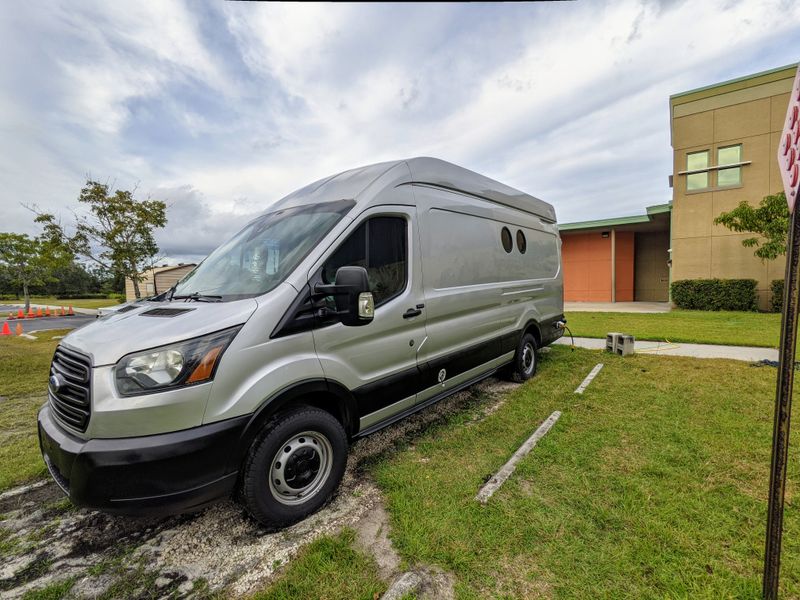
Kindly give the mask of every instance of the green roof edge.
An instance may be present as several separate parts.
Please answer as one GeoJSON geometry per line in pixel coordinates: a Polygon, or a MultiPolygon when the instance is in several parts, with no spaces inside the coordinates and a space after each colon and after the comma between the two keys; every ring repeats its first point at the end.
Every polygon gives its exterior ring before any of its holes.
{"type": "Polygon", "coordinates": [[[732,84],[768,75],[792,68],[796,69],[799,63],[793,63],[783,66],[751,74],[709,85],[670,95],[670,100],[680,97],[726,85],[732,84]]]}
{"type": "Polygon", "coordinates": [[[650,206],[646,208],[647,214],[587,221],[566,223],[558,225],[559,231],[568,231],[573,230],[598,228],[602,227],[642,223],[646,223],[652,220],[652,215],[667,213],[671,211],[672,207],[671,203],[650,206]]]}

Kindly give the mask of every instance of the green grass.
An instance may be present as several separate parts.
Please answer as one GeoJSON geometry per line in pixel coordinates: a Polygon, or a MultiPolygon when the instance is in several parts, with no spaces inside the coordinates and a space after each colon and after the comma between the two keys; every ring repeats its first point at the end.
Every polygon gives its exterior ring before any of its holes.
{"type": "Polygon", "coordinates": [[[667,340],[674,342],[696,343],[767,347],[777,347],[779,342],[781,314],[746,312],[726,312],[674,310],[668,313],[654,313],[570,312],[566,314],[568,325],[575,337],[605,338],[608,332],[621,332],[631,334],[641,340],[667,340]]]}
{"type": "Polygon", "coordinates": [[[36,588],[28,591],[22,596],[22,600],[59,600],[65,598],[74,585],[74,578],[67,579],[52,583],[42,588],[36,588]]]}
{"type": "Polygon", "coordinates": [[[50,360],[59,340],[52,340],[53,336],[63,335],[68,332],[55,330],[38,334],[36,341],[14,336],[0,338],[0,412],[0,491],[41,476],[46,472],[40,456],[36,430],[36,414],[45,400],[50,360]]]}
{"type": "Polygon", "coordinates": [[[54,297],[32,297],[31,302],[35,304],[40,304],[60,307],[62,306],[67,307],[71,305],[76,308],[85,308],[94,309],[103,307],[114,306],[118,304],[117,299],[58,299],[54,297]]]}
{"type": "Polygon", "coordinates": [[[253,600],[342,599],[355,599],[372,600],[380,595],[386,590],[386,584],[381,581],[377,572],[377,566],[372,559],[353,548],[354,532],[348,529],[335,536],[328,536],[318,539],[302,550],[298,556],[288,565],[285,571],[269,589],[254,596],[253,600]]]}
{"type": "MultiPolygon", "coordinates": [[[[395,546],[406,560],[436,565],[455,573],[458,598],[504,597],[607,598],[759,598],[771,438],[775,369],[728,361],[703,361],[674,357],[635,356],[626,358],[558,347],[544,357],[536,379],[510,393],[504,406],[478,423],[466,412],[414,442],[414,446],[375,466],[375,475],[387,498],[395,546]],[[560,420],[485,507],[473,500],[479,488],[554,409],[564,411],[560,420]],[[572,392],[588,372],[601,359],[606,365],[582,397],[572,392]]],[[[800,445],[791,447],[782,568],[783,598],[800,596],[800,518],[797,505],[797,483],[800,479],[800,445]]]]}

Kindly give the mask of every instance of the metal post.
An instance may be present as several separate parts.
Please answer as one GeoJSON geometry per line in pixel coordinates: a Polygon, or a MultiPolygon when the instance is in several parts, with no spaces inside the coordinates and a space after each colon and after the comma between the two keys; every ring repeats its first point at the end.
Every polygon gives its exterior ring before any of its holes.
{"type": "Polygon", "coordinates": [[[797,209],[791,212],[787,249],[787,253],[780,341],[780,354],[776,394],[768,508],[768,515],[763,578],[763,597],[767,600],[775,600],[778,596],[778,589],[785,488],[788,454],[788,446],[798,322],[798,267],[800,263],[800,220],[797,209]]]}

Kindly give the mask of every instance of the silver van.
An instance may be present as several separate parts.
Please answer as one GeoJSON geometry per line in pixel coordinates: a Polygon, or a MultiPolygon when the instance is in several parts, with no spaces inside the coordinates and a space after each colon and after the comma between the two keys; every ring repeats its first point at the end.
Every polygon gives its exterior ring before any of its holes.
{"type": "Polygon", "coordinates": [[[463,168],[429,157],[366,166],[323,179],[287,196],[221,246],[166,294],[124,307],[66,336],[55,350],[50,373],[48,401],[37,416],[41,451],[52,477],[76,505],[125,514],[185,512],[234,493],[254,518],[272,529],[289,525],[317,510],[334,494],[345,469],[348,444],[500,370],[520,382],[535,375],[538,349],[561,337],[564,322],[560,243],[552,205],[463,168]]]}

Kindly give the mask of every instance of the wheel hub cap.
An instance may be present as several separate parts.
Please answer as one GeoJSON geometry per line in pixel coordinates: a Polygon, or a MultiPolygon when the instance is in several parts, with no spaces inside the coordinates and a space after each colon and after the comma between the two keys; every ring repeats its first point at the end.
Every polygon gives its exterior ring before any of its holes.
{"type": "Polygon", "coordinates": [[[522,361],[525,372],[530,372],[533,366],[534,362],[535,352],[533,348],[530,344],[526,344],[523,350],[522,361]]]}
{"type": "Polygon", "coordinates": [[[332,468],[332,447],[327,437],[318,432],[306,431],[293,436],[282,445],[273,458],[269,474],[269,488],[273,497],[281,503],[290,505],[303,503],[320,490],[327,480],[332,468]]]}

